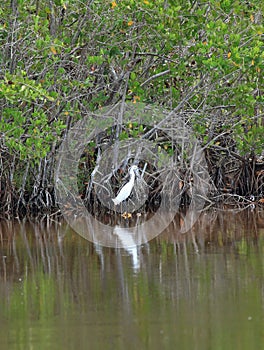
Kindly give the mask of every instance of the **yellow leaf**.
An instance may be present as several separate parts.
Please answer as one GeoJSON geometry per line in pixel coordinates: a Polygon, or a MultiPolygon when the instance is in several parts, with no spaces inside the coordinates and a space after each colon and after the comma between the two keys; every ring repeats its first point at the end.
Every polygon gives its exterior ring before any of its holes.
{"type": "Polygon", "coordinates": [[[252,60],[251,63],[252,67],[255,63],[254,60],[252,60]]]}
{"type": "Polygon", "coordinates": [[[241,66],[237,63],[233,61],[231,61],[234,66],[239,67],[241,66]]]}
{"type": "Polygon", "coordinates": [[[54,46],[51,46],[50,49],[53,54],[56,55],[57,53],[56,48],[55,50],[54,46]]]}
{"type": "Polygon", "coordinates": [[[144,1],[143,0],[144,4],[149,5],[150,4],[149,1],[145,0],[144,1]]]}
{"type": "Polygon", "coordinates": [[[130,26],[132,26],[134,22],[131,20],[129,21],[128,21],[127,25],[130,26]]]}
{"type": "Polygon", "coordinates": [[[251,22],[254,22],[254,15],[251,14],[250,17],[251,22]]]}
{"type": "Polygon", "coordinates": [[[112,1],[111,4],[111,8],[114,9],[117,5],[116,1],[112,1]]]}
{"type": "Polygon", "coordinates": [[[137,103],[135,102],[140,101],[140,96],[134,96],[133,99],[133,103],[137,103]]]}
{"type": "Polygon", "coordinates": [[[127,219],[132,218],[132,214],[127,212],[124,212],[122,215],[123,218],[127,219]]]}
{"type": "Polygon", "coordinates": [[[228,58],[228,60],[231,56],[231,52],[228,52],[227,56],[228,58]]]}

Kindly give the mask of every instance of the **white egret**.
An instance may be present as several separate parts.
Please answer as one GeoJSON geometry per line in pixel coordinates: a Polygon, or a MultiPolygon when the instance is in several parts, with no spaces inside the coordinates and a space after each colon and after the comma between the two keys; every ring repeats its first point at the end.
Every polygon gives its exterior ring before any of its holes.
{"type": "Polygon", "coordinates": [[[112,199],[112,200],[116,206],[117,205],[124,201],[129,197],[134,186],[136,173],[138,176],[138,168],[136,165],[132,165],[130,169],[129,168],[129,173],[130,177],[129,182],[124,185],[119,192],[116,197],[112,199]]]}

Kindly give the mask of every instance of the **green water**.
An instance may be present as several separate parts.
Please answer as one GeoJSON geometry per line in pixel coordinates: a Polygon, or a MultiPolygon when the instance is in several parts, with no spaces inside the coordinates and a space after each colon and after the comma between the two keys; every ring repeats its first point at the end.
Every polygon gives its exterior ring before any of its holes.
{"type": "Polygon", "coordinates": [[[188,235],[178,235],[173,223],[163,234],[134,252],[118,249],[96,247],[69,230],[65,223],[41,222],[15,222],[1,221],[0,228],[0,350],[31,349],[207,349],[264,349],[264,211],[254,212],[244,211],[238,214],[219,212],[206,213],[188,235]]]}

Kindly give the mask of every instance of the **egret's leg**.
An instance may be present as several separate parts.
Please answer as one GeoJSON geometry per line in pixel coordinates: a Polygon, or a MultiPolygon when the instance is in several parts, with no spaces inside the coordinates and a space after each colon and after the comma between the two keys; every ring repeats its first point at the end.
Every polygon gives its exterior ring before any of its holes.
{"type": "Polygon", "coordinates": [[[128,217],[128,200],[129,199],[125,200],[125,215],[126,213],[125,219],[126,227],[128,227],[129,220],[128,217]]]}

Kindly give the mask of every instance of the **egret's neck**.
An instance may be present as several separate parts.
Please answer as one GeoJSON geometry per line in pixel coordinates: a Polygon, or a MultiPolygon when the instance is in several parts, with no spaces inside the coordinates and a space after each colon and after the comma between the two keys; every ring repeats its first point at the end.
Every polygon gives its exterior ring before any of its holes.
{"type": "Polygon", "coordinates": [[[130,173],[130,181],[134,181],[135,179],[135,172],[132,170],[130,173]]]}

